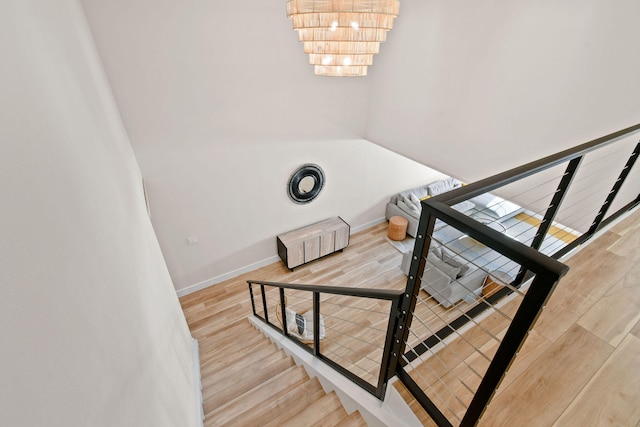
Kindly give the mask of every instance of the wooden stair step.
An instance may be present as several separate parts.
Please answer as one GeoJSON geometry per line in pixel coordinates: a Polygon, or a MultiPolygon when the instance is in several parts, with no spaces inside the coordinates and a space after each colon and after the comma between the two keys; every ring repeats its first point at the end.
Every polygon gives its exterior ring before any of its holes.
{"type": "MultiPolygon", "coordinates": [[[[228,359],[232,354],[235,361],[241,359],[249,363],[274,352],[279,351],[276,345],[262,337],[262,339],[255,341],[249,347],[242,346],[236,347],[232,346],[220,348],[214,355],[201,363],[201,369],[202,373],[214,370],[215,371],[219,370],[219,366],[229,366],[228,359]]],[[[242,341],[242,338],[235,338],[242,341]]]]}
{"type": "Polygon", "coordinates": [[[321,397],[320,399],[308,402],[306,408],[279,425],[285,427],[297,427],[305,425],[311,426],[323,420],[326,415],[338,409],[342,409],[346,417],[347,414],[340,401],[334,391],[321,397]]]}
{"type": "Polygon", "coordinates": [[[279,358],[274,361],[268,362],[265,358],[261,362],[265,364],[262,367],[256,364],[248,365],[242,370],[236,374],[232,375],[227,375],[224,379],[217,381],[206,387],[203,386],[203,398],[216,407],[224,404],[230,401],[237,396],[242,394],[268,380],[279,373],[284,371],[295,365],[294,361],[290,358],[284,356],[280,351],[272,355],[279,358]]]}
{"type": "Polygon", "coordinates": [[[267,347],[256,347],[256,351],[251,354],[246,354],[245,357],[237,357],[232,364],[221,361],[212,364],[202,369],[202,375],[207,377],[206,385],[208,386],[213,383],[224,380],[231,375],[238,375],[245,370],[249,364],[261,364],[263,359],[267,362],[284,357],[284,353],[281,353],[275,345],[269,342],[267,347]]]}
{"type": "Polygon", "coordinates": [[[232,347],[235,349],[248,348],[259,342],[264,342],[264,336],[254,328],[249,325],[243,325],[243,327],[237,327],[231,328],[223,333],[217,334],[207,337],[199,337],[198,340],[200,344],[201,352],[205,355],[202,359],[206,361],[216,356],[221,354],[221,350],[232,347]]]}
{"type": "Polygon", "coordinates": [[[359,411],[355,411],[345,419],[336,425],[336,427],[366,427],[367,423],[366,422],[359,411]]]}
{"type": "Polygon", "coordinates": [[[334,427],[338,425],[348,417],[346,410],[341,406],[325,416],[319,421],[312,425],[312,427],[334,427]]]}
{"type": "Polygon", "coordinates": [[[204,375],[201,382],[203,391],[204,390],[212,386],[226,383],[230,381],[232,382],[242,375],[261,370],[265,366],[269,365],[273,363],[287,358],[286,354],[280,350],[267,353],[264,353],[257,363],[247,363],[247,359],[242,358],[235,359],[245,365],[243,366],[236,366],[234,365],[224,369],[210,372],[208,375],[204,375]]]}
{"type": "Polygon", "coordinates": [[[238,396],[220,407],[214,407],[207,401],[204,402],[204,407],[205,417],[213,417],[218,425],[223,425],[232,421],[241,414],[246,411],[259,410],[259,407],[266,401],[281,393],[286,393],[290,388],[295,387],[299,384],[310,380],[303,368],[298,366],[294,366],[238,396]]]}
{"type": "Polygon", "coordinates": [[[304,409],[310,402],[314,402],[326,394],[325,393],[319,381],[315,378],[293,387],[285,393],[282,393],[263,403],[260,407],[253,411],[246,411],[235,419],[236,425],[249,426],[264,426],[270,424],[278,426],[282,424],[282,419],[286,420],[304,409]]]}
{"type": "Polygon", "coordinates": [[[243,319],[239,319],[231,323],[224,324],[225,328],[221,328],[220,320],[218,318],[218,313],[209,309],[208,312],[197,320],[193,320],[189,322],[189,326],[193,335],[198,335],[199,338],[207,338],[214,337],[217,335],[224,335],[229,329],[246,327],[244,320],[243,319]],[[211,321],[214,319],[218,320],[216,322],[211,321]]]}

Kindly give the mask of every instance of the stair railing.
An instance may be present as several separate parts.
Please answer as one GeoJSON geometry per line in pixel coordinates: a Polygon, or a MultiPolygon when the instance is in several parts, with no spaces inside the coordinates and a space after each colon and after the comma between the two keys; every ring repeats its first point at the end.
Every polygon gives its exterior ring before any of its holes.
{"type": "Polygon", "coordinates": [[[640,170],[634,166],[640,153],[640,142],[632,139],[640,130],[639,124],[562,152],[422,201],[422,211],[405,294],[399,310],[408,312],[399,350],[403,357],[397,365],[397,375],[439,426],[469,426],[477,424],[560,279],[569,268],[557,261],[594,236],[597,232],[640,203],[640,170]],[[430,282],[434,264],[429,262],[435,250],[448,251],[468,268],[478,270],[485,276],[483,287],[470,286],[463,301],[447,301],[447,295],[430,282]],[[514,211],[515,217],[506,220],[487,218],[491,205],[462,213],[455,209],[462,202],[479,198],[494,200],[493,209],[510,207],[513,200],[523,209],[514,211]],[[493,291],[487,291],[486,283],[497,285],[493,291]]]}
{"type": "Polygon", "coordinates": [[[640,153],[640,144],[630,140],[640,129],[640,124],[423,201],[422,211],[405,291],[399,291],[248,281],[254,315],[293,340],[368,391],[382,400],[389,379],[396,374],[437,424],[443,426],[477,424],[560,279],[568,272],[568,267],[558,261],[626,212],[640,204],[640,172],[634,165],[640,153]],[[473,269],[485,276],[481,287],[462,284],[465,298],[448,301],[451,295],[436,287],[426,273],[433,270],[428,261],[436,245],[449,250],[460,264],[458,271],[473,269]],[[514,201],[523,207],[507,228],[504,221],[487,220],[485,207],[462,213],[455,208],[461,202],[488,195],[492,191],[505,197],[491,200],[514,201]],[[296,337],[295,322],[289,323],[289,314],[298,320],[305,309],[313,327],[311,344],[296,337]],[[543,195],[536,194],[540,188],[552,188],[543,195]],[[621,169],[609,166],[620,159],[621,169]],[[601,205],[591,206],[599,197],[603,197],[601,205]],[[590,183],[598,177],[597,191],[590,183]]]}
{"type": "Polygon", "coordinates": [[[289,338],[379,399],[383,399],[388,381],[394,373],[399,354],[393,355],[391,350],[401,317],[399,309],[400,300],[404,293],[400,290],[391,290],[280,283],[250,280],[248,282],[254,316],[260,319],[289,338]],[[351,341],[357,342],[352,347],[351,341]],[[258,292],[253,288],[257,286],[258,292]]]}

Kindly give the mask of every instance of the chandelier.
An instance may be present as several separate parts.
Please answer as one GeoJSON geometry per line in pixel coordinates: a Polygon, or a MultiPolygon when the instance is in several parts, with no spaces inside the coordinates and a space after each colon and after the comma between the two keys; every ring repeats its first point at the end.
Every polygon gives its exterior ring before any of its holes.
{"type": "Polygon", "coordinates": [[[399,8],[399,0],[287,0],[287,15],[292,21],[294,30],[298,32],[300,41],[304,43],[304,52],[309,54],[310,62],[315,68],[315,74],[323,76],[367,76],[367,67],[373,63],[373,55],[379,52],[380,43],[386,41],[386,32],[392,29],[394,18],[398,16],[399,8]]]}

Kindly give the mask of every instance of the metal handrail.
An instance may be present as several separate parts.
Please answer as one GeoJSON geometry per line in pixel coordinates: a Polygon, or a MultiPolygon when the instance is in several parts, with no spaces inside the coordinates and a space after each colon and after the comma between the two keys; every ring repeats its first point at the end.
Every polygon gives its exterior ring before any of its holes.
{"type": "Polygon", "coordinates": [[[627,137],[635,133],[640,133],[640,123],[624,129],[543,158],[511,169],[452,190],[442,194],[432,197],[434,201],[442,202],[448,205],[454,205],[468,199],[485,193],[564,163],[627,137]]]}
{"type": "Polygon", "coordinates": [[[349,379],[378,398],[382,400],[384,397],[388,381],[395,373],[398,360],[398,353],[393,354],[392,349],[397,340],[396,334],[403,317],[399,309],[401,299],[404,294],[404,290],[397,290],[328,286],[304,284],[295,284],[276,282],[248,280],[248,284],[252,303],[253,314],[275,329],[281,331],[283,335],[291,339],[307,351],[309,351],[349,379]],[[374,386],[347,369],[347,368],[324,356],[320,350],[320,294],[329,294],[390,301],[391,303],[377,385],[374,386]],[[313,293],[313,351],[299,340],[290,338],[287,328],[285,289],[304,291],[313,293]],[[282,314],[282,331],[269,321],[265,290],[265,285],[279,289],[280,307],[282,314]],[[260,285],[264,314],[264,319],[257,314],[252,285],[260,285]]]}
{"type": "Polygon", "coordinates": [[[404,291],[400,290],[393,290],[366,288],[342,287],[305,284],[295,284],[276,282],[251,280],[247,280],[247,283],[261,285],[276,287],[280,288],[332,294],[368,298],[388,300],[392,300],[402,295],[404,291]]]}
{"type": "Polygon", "coordinates": [[[412,296],[411,300],[404,300],[400,309],[409,313],[405,320],[405,334],[401,337],[402,345],[398,351],[404,353],[423,274],[436,220],[440,220],[520,265],[520,272],[513,282],[485,299],[423,341],[409,353],[404,354],[406,360],[397,367],[397,375],[437,423],[442,426],[451,426],[449,421],[405,370],[405,365],[424,353],[512,292],[529,278],[533,279],[515,315],[466,411],[460,425],[475,425],[481,416],[509,366],[561,277],[568,273],[568,266],[556,261],[595,235],[600,229],[640,203],[640,193],[616,212],[606,217],[609,209],[640,154],[640,142],[638,142],[605,199],[589,230],[549,256],[537,252],[560,206],[585,155],[629,136],[640,132],[640,123],[589,142],[422,201],[422,212],[416,238],[416,251],[413,255],[406,292],[412,296]],[[565,163],[568,165],[530,247],[495,230],[452,208],[456,204],[565,163]]]}

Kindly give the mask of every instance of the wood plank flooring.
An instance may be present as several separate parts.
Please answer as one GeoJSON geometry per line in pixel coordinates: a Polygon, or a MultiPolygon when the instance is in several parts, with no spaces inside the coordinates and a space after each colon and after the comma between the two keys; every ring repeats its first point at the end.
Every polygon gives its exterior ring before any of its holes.
{"type": "Polygon", "coordinates": [[[572,270],[561,282],[533,330],[540,336],[535,340],[528,340],[484,416],[480,425],[493,426],[512,426],[516,425],[539,426],[638,426],[640,422],[640,337],[637,332],[640,328],[640,268],[638,264],[640,248],[640,211],[636,211],[567,261],[572,270]]]}
{"type": "MultiPolygon", "coordinates": [[[[485,426],[542,425],[624,425],[637,426],[640,421],[640,369],[630,369],[638,364],[640,337],[640,272],[638,267],[640,238],[640,212],[636,212],[569,260],[572,271],[563,279],[481,421],[485,426]],[[576,419],[590,421],[575,424],[576,419]]],[[[341,286],[404,289],[406,278],[399,269],[401,254],[386,241],[386,223],[353,235],[349,247],[344,251],[306,265],[291,272],[278,262],[182,298],[181,302],[192,333],[200,342],[204,402],[207,425],[288,425],[312,425],[312,418],[292,409],[292,396],[286,397],[287,391],[297,387],[300,380],[291,362],[283,355],[264,350],[269,344],[245,319],[252,313],[246,279],[341,286]],[[252,390],[262,384],[273,384],[280,379],[286,383],[272,402],[264,403],[256,400],[260,392],[252,390]],[[249,378],[254,382],[242,387],[235,377],[249,378]],[[248,361],[239,366],[238,356],[249,352],[248,361]],[[224,407],[231,410],[228,415],[223,414],[224,407]]],[[[322,413],[322,422],[339,418],[343,425],[364,425],[362,418],[344,418],[338,409],[326,406],[313,382],[304,381],[305,388],[296,391],[305,401],[322,400],[313,413],[322,413]]],[[[443,309],[428,322],[443,322],[450,316],[451,310],[443,309]]],[[[368,356],[365,352],[345,358],[360,366],[368,356]]],[[[433,425],[427,415],[414,402],[410,402],[426,425],[433,425]]],[[[496,323],[496,333],[501,334],[501,328],[496,323]]]]}

